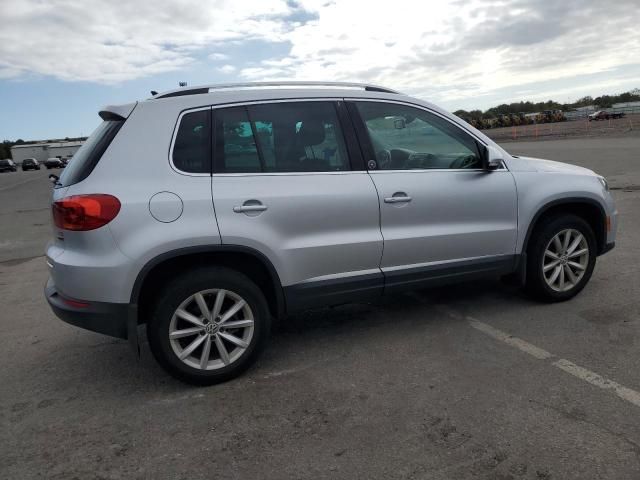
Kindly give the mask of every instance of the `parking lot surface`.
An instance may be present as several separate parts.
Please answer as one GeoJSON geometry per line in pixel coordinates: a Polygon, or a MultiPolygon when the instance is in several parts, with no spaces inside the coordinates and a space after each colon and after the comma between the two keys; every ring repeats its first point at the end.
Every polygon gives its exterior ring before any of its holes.
{"type": "Polygon", "coordinates": [[[640,114],[628,114],[621,118],[608,120],[590,121],[586,118],[553,123],[534,124],[487,129],[482,132],[498,142],[505,142],[529,140],[554,140],[566,138],[596,138],[600,139],[604,137],[640,137],[640,114]]]}
{"type": "Polygon", "coordinates": [[[236,478],[281,478],[558,479],[640,479],[640,223],[640,138],[625,137],[508,143],[509,152],[571,162],[589,167],[610,178],[621,216],[616,249],[599,259],[592,280],[577,298],[562,304],[542,305],[529,300],[517,288],[490,280],[389,297],[374,304],[358,304],[318,310],[288,319],[277,327],[262,360],[241,378],[218,386],[196,389],[173,380],[155,364],[145,344],[138,361],[126,342],[74,328],[54,318],[41,293],[47,274],[42,252],[50,231],[46,171],[0,175],[0,326],[0,478],[72,478],[85,479],[156,478],[187,479],[236,478]]]}

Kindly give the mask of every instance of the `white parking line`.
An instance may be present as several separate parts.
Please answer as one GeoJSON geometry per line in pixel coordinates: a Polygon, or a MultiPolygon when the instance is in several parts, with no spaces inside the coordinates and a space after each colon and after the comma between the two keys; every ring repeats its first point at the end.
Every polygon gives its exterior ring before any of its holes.
{"type": "Polygon", "coordinates": [[[547,359],[553,357],[552,354],[544,350],[521,339],[514,337],[487,324],[468,317],[468,320],[471,326],[494,338],[521,350],[522,351],[541,360],[547,359]]]}
{"type": "Polygon", "coordinates": [[[560,359],[552,364],[553,365],[572,375],[600,388],[607,390],[612,390],[621,398],[639,407],[640,407],[640,393],[601,376],[593,372],[564,359],[560,359]]]}
{"type": "MultiPolygon", "coordinates": [[[[561,358],[550,364],[584,381],[605,390],[613,391],[620,398],[636,406],[640,407],[640,392],[634,390],[619,384],[598,374],[573,363],[571,361],[561,358]]],[[[495,339],[518,349],[540,360],[547,360],[556,356],[549,352],[525,341],[477,320],[471,317],[465,317],[472,327],[490,336],[495,339]]]]}

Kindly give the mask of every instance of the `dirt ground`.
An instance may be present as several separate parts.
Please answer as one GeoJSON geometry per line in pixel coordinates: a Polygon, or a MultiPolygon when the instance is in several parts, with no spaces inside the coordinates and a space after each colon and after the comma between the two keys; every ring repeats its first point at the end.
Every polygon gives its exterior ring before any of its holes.
{"type": "Polygon", "coordinates": [[[526,125],[514,127],[508,127],[483,130],[486,135],[493,139],[502,143],[511,141],[534,140],[551,140],[567,138],[585,137],[590,138],[629,136],[640,136],[640,113],[626,116],[620,119],[588,122],[586,119],[535,125],[526,125]]]}

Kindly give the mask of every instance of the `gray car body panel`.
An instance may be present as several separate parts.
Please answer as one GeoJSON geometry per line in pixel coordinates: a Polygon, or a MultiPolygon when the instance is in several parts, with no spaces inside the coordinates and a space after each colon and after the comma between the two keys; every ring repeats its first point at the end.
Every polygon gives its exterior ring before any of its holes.
{"type": "MultiPolygon", "coordinates": [[[[145,266],[160,256],[192,247],[224,245],[239,245],[256,249],[271,261],[284,287],[362,276],[388,269],[497,257],[521,253],[529,225],[539,209],[554,201],[582,197],[597,202],[613,222],[606,241],[615,241],[616,213],[612,198],[592,171],[510,156],[506,151],[459,118],[427,102],[401,95],[340,88],[276,88],[228,90],[142,101],[122,107],[108,107],[115,115],[128,114],[127,120],[89,177],[67,188],[54,189],[53,201],[71,195],[102,193],[114,195],[123,203],[118,216],[106,226],[90,232],[54,232],[54,239],[47,250],[54,286],[69,297],[98,302],[129,303],[134,285],[145,266]],[[170,163],[171,144],[180,114],[188,110],[255,102],[338,98],[378,100],[402,102],[438,113],[486,145],[492,145],[503,154],[505,170],[490,172],[424,172],[418,173],[366,172],[229,175],[187,174],[176,171],[170,163]],[[417,226],[408,209],[381,204],[378,194],[408,189],[428,212],[417,226]],[[162,192],[171,192],[180,198],[181,214],[172,221],[158,221],[151,213],[150,199],[162,192]],[[254,217],[233,212],[233,207],[255,198],[267,204],[268,210],[254,217]],[[473,201],[468,204],[461,200],[465,184],[473,184],[473,201]],[[389,228],[389,250],[383,245],[389,228]]],[[[161,212],[177,210],[175,200],[162,195],[161,212]]]]}
{"type": "Polygon", "coordinates": [[[375,272],[379,267],[384,242],[379,227],[379,210],[375,188],[367,172],[333,172],[329,173],[234,175],[225,174],[212,176],[212,192],[223,243],[250,247],[263,253],[275,267],[283,286],[306,282],[328,280],[343,276],[365,275],[375,272]],[[251,200],[257,200],[267,207],[266,211],[251,215],[234,212],[233,208],[251,200]]]}

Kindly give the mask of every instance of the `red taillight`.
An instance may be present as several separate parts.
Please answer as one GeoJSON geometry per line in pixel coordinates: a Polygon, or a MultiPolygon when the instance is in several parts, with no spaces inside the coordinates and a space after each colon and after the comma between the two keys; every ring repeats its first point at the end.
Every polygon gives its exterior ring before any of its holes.
{"type": "Polygon", "coordinates": [[[105,225],[115,218],[119,211],[121,206],[120,202],[116,197],[105,194],[89,194],[87,195],[77,195],[64,198],[53,203],[52,210],[54,223],[58,228],[66,230],[85,231],[96,229],[105,225]]]}

